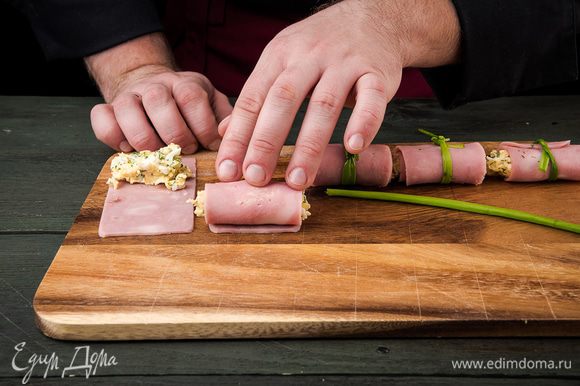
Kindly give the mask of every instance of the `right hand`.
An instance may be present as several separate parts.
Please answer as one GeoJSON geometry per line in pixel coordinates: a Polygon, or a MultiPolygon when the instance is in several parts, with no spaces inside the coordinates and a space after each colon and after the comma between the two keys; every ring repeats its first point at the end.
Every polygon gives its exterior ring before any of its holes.
{"type": "Polygon", "coordinates": [[[91,122],[94,133],[98,139],[112,148],[125,152],[136,150],[155,150],[167,144],[174,143],[180,145],[184,154],[192,154],[202,147],[213,151],[218,150],[221,140],[217,127],[219,123],[231,113],[232,107],[224,94],[215,89],[209,80],[201,74],[193,72],[180,72],[163,65],[146,65],[126,73],[115,89],[108,94],[104,93],[108,103],[95,105],[91,112],[91,122]]]}

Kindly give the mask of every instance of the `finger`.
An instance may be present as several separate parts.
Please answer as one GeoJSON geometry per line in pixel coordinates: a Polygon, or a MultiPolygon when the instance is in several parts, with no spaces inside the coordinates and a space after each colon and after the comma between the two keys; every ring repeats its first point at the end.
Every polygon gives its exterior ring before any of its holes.
{"type": "Polygon", "coordinates": [[[302,102],[308,93],[319,79],[320,71],[317,66],[305,64],[287,69],[283,72],[270,89],[259,116],[243,163],[244,176],[248,183],[258,186],[266,185],[270,180],[275,169],[281,149],[286,139],[297,112],[302,102]]]}
{"type": "Polygon", "coordinates": [[[197,140],[203,147],[211,150],[215,150],[219,147],[220,137],[217,130],[217,121],[213,110],[210,105],[208,94],[198,83],[191,81],[177,82],[173,88],[173,96],[182,115],[197,140]]]}
{"type": "Polygon", "coordinates": [[[242,175],[242,163],[261,109],[270,88],[282,70],[281,64],[277,59],[269,60],[261,58],[256,67],[246,82],[235,104],[216,158],[216,173],[220,180],[225,181],[239,180],[242,175]]]}
{"type": "Polygon", "coordinates": [[[372,141],[381,126],[390,97],[387,92],[387,85],[385,79],[381,76],[374,73],[366,73],[358,79],[355,86],[356,98],[356,103],[346,128],[344,136],[344,144],[347,151],[354,154],[362,152],[372,141]]]}
{"type": "Polygon", "coordinates": [[[194,153],[198,148],[198,144],[192,132],[185,122],[172,96],[170,89],[162,84],[158,83],[156,84],[150,84],[144,91],[142,97],[143,106],[151,122],[155,128],[158,134],[166,144],[174,143],[182,147],[183,153],[188,154],[194,153]]]}
{"type": "Polygon", "coordinates": [[[323,156],[324,151],[331,137],[347,97],[356,79],[356,75],[348,75],[338,71],[329,70],[324,73],[311,96],[306,113],[296,144],[295,149],[286,172],[286,182],[294,189],[303,190],[312,184],[315,178],[323,156]]]}
{"type": "Polygon", "coordinates": [[[222,137],[226,134],[225,133],[227,130],[231,117],[231,115],[229,115],[223,119],[218,125],[218,132],[221,137],[222,137]]]}
{"type": "Polygon", "coordinates": [[[214,110],[217,121],[221,123],[225,118],[231,115],[233,108],[227,96],[215,89],[213,96],[212,105],[213,110],[214,110]]]}
{"type": "Polygon", "coordinates": [[[132,93],[125,93],[118,96],[112,103],[115,117],[128,142],[134,149],[139,151],[144,150],[156,150],[164,146],[163,142],[159,138],[149,122],[142,105],[140,96],[132,93]]]}
{"type": "Polygon", "coordinates": [[[96,137],[98,139],[110,147],[125,152],[129,152],[133,150],[131,146],[127,141],[115,118],[113,106],[109,104],[98,104],[93,107],[90,114],[91,124],[96,137]]]}

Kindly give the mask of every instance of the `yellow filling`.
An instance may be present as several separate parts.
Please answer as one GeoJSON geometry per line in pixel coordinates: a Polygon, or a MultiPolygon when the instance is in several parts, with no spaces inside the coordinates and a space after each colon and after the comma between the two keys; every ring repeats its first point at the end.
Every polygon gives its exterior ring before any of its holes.
{"type": "Polygon", "coordinates": [[[116,189],[120,181],[125,181],[131,183],[142,183],[148,185],[164,184],[166,188],[173,191],[185,188],[185,183],[188,177],[192,177],[193,173],[187,166],[182,163],[180,146],[175,144],[171,144],[156,151],[146,151],[127,153],[120,153],[111,161],[111,168],[112,176],[107,180],[107,184],[116,189]]]}
{"type": "Polygon", "coordinates": [[[507,150],[492,150],[488,156],[486,155],[487,175],[507,177],[511,174],[511,159],[507,150]]]}

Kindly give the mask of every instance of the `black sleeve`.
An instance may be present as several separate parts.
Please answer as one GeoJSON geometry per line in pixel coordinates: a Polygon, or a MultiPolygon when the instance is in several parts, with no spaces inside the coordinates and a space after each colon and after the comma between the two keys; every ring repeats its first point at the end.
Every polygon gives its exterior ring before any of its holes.
{"type": "Polygon", "coordinates": [[[423,70],[425,76],[443,107],[452,108],[473,101],[509,95],[551,85],[574,81],[578,79],[578,55],[575,0],[452,0],[456,9],[462,31],[460,64],[423,70]]]}
{"type": "Polygon", "coordinates": [[[33,30],[48,59],[83,57],[103,50],[142,35],[162,30],[162,26],[153,1],[143,0],[37,0],[35,1],[11,1],[22,11],[27,15],[33,30]]]}

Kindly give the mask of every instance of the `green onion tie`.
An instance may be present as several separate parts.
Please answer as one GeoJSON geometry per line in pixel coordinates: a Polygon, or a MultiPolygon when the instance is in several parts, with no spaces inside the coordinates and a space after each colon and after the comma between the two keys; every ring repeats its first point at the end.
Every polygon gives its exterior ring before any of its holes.
{"type": "Polygon", "coordinates": [[[359,158],[359,154],[352,154],[345,150],[345,156],[346,160],[342,170],[341,185],[356,185],[356,163],[359,158]]]}
{"type": "Polygon", "coordinates": [[[441,135],[438,135],[424,129],[418,129],[418,131],[431,137],[431,141],[435,144],[439,146],[441,150],[443,169],[443,176],[440,183],[447,184],[452,183],[453,172],[453,168],[451,155],[449,149],[450,147],[457,148],[462,148],[465,146],[462,144],[457,144],[451,145],[447,143],[450,139],[445,137],[441,135]]]}
{"type": "Polygon", "coordinates": [[[554,157],[549,147],[549,146],[545,140],[541,138],[534,142],[542,147],[541,158],[539,164],[539,168],[542,172],[546,171],[549,164],[551,165],[549,176],[549,180],[553,181],[557,180],[558,176],[558,167],[554,157]]]}

